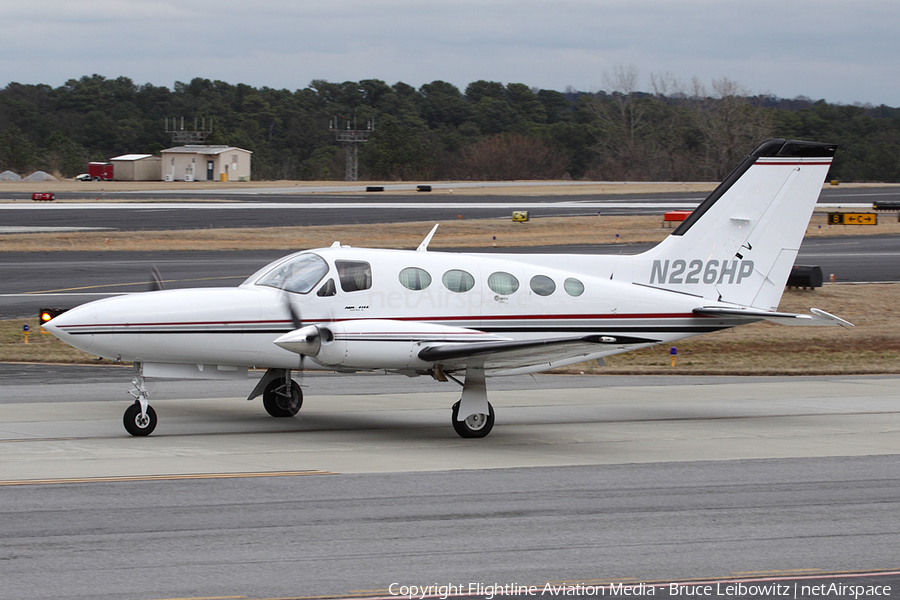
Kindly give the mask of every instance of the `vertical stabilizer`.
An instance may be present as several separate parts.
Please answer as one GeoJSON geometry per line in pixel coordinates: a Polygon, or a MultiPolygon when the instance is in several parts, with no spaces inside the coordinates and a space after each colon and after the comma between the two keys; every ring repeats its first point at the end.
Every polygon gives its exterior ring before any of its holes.
{"type": "Polygon", "coordinates": [[[767,310],[776,309],[837,147],[831,144],[773,139],[760,144],[669,237],[652,249],[633,258],[634,283],[767,310]]]}

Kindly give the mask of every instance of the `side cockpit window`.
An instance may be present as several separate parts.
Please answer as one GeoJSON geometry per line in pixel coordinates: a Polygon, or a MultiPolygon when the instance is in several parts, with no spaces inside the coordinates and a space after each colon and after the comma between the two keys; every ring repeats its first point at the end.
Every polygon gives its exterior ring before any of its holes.
{"type": "Polygon", "coordinates": [[[264,275],[256,283],[260,285],[281,289],[290,292],[305,294],[312,290],[327,273],[329,268],[325,260],[316,254],[303,253],[279,265],[264,275]]]}
{"type": "Polygon", "coordinates": [[[334,279],[328,279],[320,288],[317,292],[316,295],[320,297],[330,297],[336,295],[336,288],[335,284],[334,279]]]}
{"type": "Polygon", "coordinates": [[[372,273],[371,266],[368,262],[358,261],[336,260],[335,265],[338,272],[341,288],[345,292],[350,292],[366,290],[372,287],[372,273]]]}

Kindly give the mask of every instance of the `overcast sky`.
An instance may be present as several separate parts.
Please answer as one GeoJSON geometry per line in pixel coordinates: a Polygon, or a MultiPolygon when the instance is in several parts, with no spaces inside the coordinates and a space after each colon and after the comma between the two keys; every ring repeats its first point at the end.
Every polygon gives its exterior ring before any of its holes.
{"type": "Polygon", "coordinates": [[[196,77],[293,90],[304,88],[315,78],[335,82],[379,79],[391,84],[401,81],[415,87],[436,80],[449,81],[464,91],[467,84],[481,79],[563,91],[568,87],[591,92],[609,89],[607,76],[618,68],[634,68],[639,74],[639,89],[650,91],[650,74],[664,74],[688,84],[694,77],[709,87],[713,80],[728,78],[752,93],[772,94],[784,98],[803,96],[835,103],[900,106],[900,2],[893,0],[520,0],[225,0],[211,2],[160,0],[6,0],[0,7],[0,87],[10,82],[57,85],[94,73],[110,78],[125,76],[137,82],[169,87],[196,77]]]}

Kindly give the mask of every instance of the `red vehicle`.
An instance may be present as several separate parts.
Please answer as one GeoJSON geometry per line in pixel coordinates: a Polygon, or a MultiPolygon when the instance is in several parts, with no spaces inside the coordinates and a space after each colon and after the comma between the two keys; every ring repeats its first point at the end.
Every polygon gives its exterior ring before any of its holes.
{"type": "Polygon", "coordinates": [[[88,162],[88,174],[92,180],[96,181],[107,180],[113,180],[113,164],[102,162],[88,162]]]}

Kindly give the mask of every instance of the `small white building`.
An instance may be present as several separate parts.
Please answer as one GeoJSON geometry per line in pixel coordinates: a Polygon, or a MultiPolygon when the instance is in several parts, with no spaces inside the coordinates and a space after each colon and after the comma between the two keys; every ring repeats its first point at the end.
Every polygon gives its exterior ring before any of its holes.
{"type": "Polygon", "coordinates": [[[126,154],[108,160],[113,166],[113,179],[120,181],[157,181],[161,179],[161,172],[162,158],[147,154],[126,154]]]}
{"type": "Polygon", "coordinates": [[[230,146],[187,145],[162,150],[162,179],[166,181],[250,181],[252,151],[230,146]]]}

